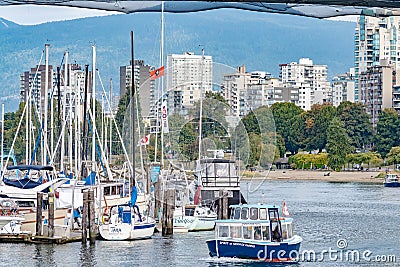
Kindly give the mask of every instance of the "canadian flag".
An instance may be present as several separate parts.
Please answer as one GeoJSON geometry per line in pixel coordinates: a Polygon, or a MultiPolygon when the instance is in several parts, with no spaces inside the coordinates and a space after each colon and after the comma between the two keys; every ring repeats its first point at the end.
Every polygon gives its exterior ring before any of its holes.
{"type": "Polygon", "coordinates": [[[282,207],[282,214],[287,217],[291,216],[290,215],[285,201],[284,200],[282,207]]]}
{"type": "Polygon", "coordinates": [[[150,141],[150,134],[149,134],[145,136],[141,139],[139,144],[138,145],[138,146],[143,145],[149,145],[150,141]]]}

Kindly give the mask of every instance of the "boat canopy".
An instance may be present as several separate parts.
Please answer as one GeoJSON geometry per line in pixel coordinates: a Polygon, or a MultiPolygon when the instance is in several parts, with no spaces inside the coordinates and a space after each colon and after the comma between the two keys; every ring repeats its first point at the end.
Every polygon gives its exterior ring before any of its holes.
{"type": "Polygon", "coordinates": [[[30,170],[43,171],[41,170],[48,171],[53,171],[54,167],[52,166],[33,165],[17,165],[15,166],[7,166],[7,170],[19,170],[21,171],[30,170]]]}

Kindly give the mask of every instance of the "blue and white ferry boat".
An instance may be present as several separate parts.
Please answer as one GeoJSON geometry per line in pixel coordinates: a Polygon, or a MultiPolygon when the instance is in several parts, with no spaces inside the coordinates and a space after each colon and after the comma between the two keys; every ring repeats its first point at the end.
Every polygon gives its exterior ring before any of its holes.
{"type": "Polygon", "coordinates": [[[300,236],[294,234],[293,229],[293,218],[279,217],[279,207],[265,204],[256,204],[255,205],[245,204],[240,205],[231,205],[231,215],[229,220],[216,220],[215,238],[207,241],[210,256],[215,257],[226,257],[257,260],[269,262],[287,262],[294,261],[298,258],[300,246],[302,239],[300,236]]]}

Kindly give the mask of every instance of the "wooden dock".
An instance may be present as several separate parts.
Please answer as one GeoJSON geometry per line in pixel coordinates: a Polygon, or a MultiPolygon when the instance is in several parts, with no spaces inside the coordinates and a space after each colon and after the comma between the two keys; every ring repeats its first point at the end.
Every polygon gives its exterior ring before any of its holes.
{"type": "Polygon", "coordinates": [[[81,242],[82,240],[82,231],[72,231],[69,237],[63,236],[56,236],[52,237],[44,236],[33,235],[32,233],[10,234],[0,234],[0,243],[28,243],[51,244],[62,244],[74,242],[81,242]]]}

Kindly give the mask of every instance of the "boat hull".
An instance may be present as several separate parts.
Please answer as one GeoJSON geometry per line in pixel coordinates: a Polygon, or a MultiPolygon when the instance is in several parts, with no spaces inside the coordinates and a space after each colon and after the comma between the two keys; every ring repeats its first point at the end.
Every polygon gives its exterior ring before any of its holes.
{"type": "Polygon", "coordinates": [[[287,242],[256,242],[227,239],[215,239],[207,241],[210,256],[215,257],[223,257],[247,259],[257,260],[269,262],[290,262],[295,261],[299,254],[300,246],[302,239],[298,236],[287,242]]]}
{"type": "Polygon", "coordinates": [[[386,182],[384,183],[384,187],[400,187],[400,182],[388,182],[390,183],[386,182]]]}
{"type": "Polygon", "coordinates": [[[134,225],[126,223],[116,224],[104,224],[99,226],[99,232],[101,237],[106,240],[115,241],[145,239],[149,238],[153,235],[155,227],[154,221],[149,223],[143,223],[134,225]]]}
{"type": "Polygon", "coordinates": [[[213,230],[215,226],[215,222],[216,218],[202,218],[194,216],[174,216],[174,231],[180,232],[197,231],[208,231],[213,230]]]}

